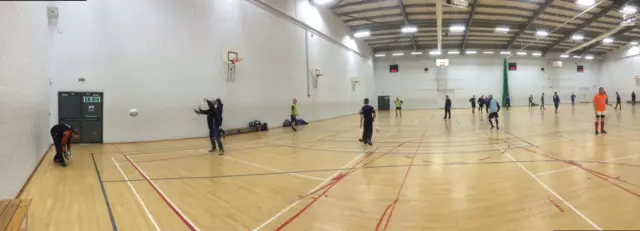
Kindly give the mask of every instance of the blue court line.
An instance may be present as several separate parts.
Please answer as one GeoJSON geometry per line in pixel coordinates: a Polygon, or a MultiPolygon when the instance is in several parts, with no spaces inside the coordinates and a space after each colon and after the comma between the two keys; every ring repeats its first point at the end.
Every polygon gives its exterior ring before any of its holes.
{"type": "Polygon", "coordinates": [[[118,230],[115,219],[113,215],[110,203],[104,187],[100,172],[99,172],[98,168],[94,155],[94,153],[91,153],[91,155],[96,172],[101,188],[103,195],[107,208],[111,223],[112,227],[114,231],[118,231],[118,230]]]}

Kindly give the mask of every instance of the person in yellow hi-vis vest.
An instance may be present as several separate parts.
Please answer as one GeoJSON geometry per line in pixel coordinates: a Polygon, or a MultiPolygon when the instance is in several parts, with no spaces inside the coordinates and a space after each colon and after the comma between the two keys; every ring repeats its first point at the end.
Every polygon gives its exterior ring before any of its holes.
{"type": "Polygon", "coordinates": [[[290,112],[291,126],[293,130],[293,131],[297,132],[297,127],[296,129],[297,122],[298,110],[297,99],[295,98],[294,97],[293,102],[290,107],[290,112]]]}
{"type": "Polygon", "coordinates": [[[395,109],[396,115],[397,118],[398,116],[398,112],[400,115],[401,118],[402,116],[402,107],[403,101],[400,100],[398,96],[395,101],[396,111],[395,109]]]}

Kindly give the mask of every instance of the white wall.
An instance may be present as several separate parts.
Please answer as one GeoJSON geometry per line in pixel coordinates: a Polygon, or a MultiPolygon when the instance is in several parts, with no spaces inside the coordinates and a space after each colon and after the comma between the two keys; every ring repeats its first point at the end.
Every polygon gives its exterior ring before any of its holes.
{"type": "MultiPolygon", "coordinates": [[[[220,97],[225,104],[224,128],[244,127],[251,120],[257,119],[278,127],[288,116],[288,106],[294,97],[299,99],[302,118],[310,121],[355,113],[365,95],[373,96],[373,62],[318,36],[305,35],[305,29],[280,16],[244,0],[222,0],[210,1],[188,0],[154,0],[104,1],[93,0],[85,2],[56,2],[60,8],[60,18],[55,26],[58,32],[54,39],[54,92],[61,91],[104,91],[104,142],[117,142],[153,140],[206,136],[206,125],[204,117],[194,117],[192,110],[202,97],[220,97]],[[236,49],[245,60],[237,66],[236,82],[225,82],[226,65],[221,58],[228,48],[236,49]],[[312,89],[311,96],[307,98],[307,80],[305,36],[309,36],[310,68],[319,68],[325,75],[320,81],[318,89],[312,89]],[[351,90],[350,79],[354,75],[363,82],[355,92],[351,90]],[[127,111],[136,107],[140,113],[136,118],[128,117],[127,111]],[[83,84],[76,81],[80,77],[87,79],[83,84]]],[[[53,107],[52,124],[56,121],[57,107],[53,107]]],[[[57,105],[56,99],[52,99],[50,104],[57,105]]]]}
{"type": "MultiPolygon", "coordinates": [[[[444,93],[439,93],[437,77],[439,75],[446,79],[446,85],[440,85],[440,89],[451,89],[448,93],[452,99],[453,107],[458,108],[471,107],[468,101],[473,95],[477,97],[490,94],[501,99],[502,95],[503,71],[503,57],[479,54],[472,56],[450,56],[450,65],[443,70],[435,66],[435,57],[431,56],[401,57],[391,57],[377,58],[375,62],[376,95],[390,95],[392,100],[399,96],[404,102],[403,107],[411,109],[422,108],[440,108],[444,106],[444,93]],[[399,64],[399,73],[389,73],[389,65],[394,63],[399,64]],[[423,68],[430,68],[426,73],[423,68]]],[[[599,62],[583,60],[578,62],[571,59],[563,60],[564,67],[560,68],[551,68],[548,60],[541,58],[523,58],[511,57],[508,62],[517,62],[518,71],[508,71],[509,83],[512,105],[528,105],[528,96],[532,93],[537,104],[540,100],[540,93],[545,92],[545,104],[552,104],[552,94],[557,91],[561,98],[561,103],[570,103],[570,93],[574,92],[577,96],[577,102],[588,98],[586,93],[580,93],[580,88],[589,88],[589,95],[593,91],[593,87],[599,83],[599,62]],[[577,63],[583,65],[586,70],[582,73],[578,73],[576,69],[577,63]],[[545,67],[545,71],[540,70],[545,67]]]]}
{"type": "Polygon", "coordinates": [[[14,198],[42,157],[51,142],[49,136],[49,126],[48,77],[48,55],[50,38],[47,26],[46,5],[40,2],[19,3],[15,2],[0,2],[0,107],[0,160],[0,174],[2,178],[0,182],[0,198],[14,198]]]}
{"type": "Polygon", "coordinates": [[[635,81],[634,76],[640,76],[640,46],[633,46],[629,45],[608,56],[602,65],[603,84],[609,95],[614,95],[613,92],[619,92],[623,100],[623,101],[630,100],[632,91],[636,91],[636,94],[640,94],[640,81],[635,81]]]}

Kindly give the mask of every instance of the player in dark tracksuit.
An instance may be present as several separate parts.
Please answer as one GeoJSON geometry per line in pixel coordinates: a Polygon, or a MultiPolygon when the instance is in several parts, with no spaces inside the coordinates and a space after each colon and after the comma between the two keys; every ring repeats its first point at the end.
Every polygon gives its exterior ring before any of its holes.
{"type": "Polygon", "coordinates": [[[472,109],[472,113],[475,114],[476,104],[476,99],[474,95],[469,101],[471,104],[472,109]]]}
{"type": "Polygon", "coordinates": [[[619,106],[620,110],[622,108],[621,103],[621,98],[618,92],[616,92],[616,104],[614,108],[615,109],[617,110],[619,106]]]}
{"type": "Polygon", "coordinates": [[[202,114],[207,115],[207,122],[209,130],[209,136],[212,147],[208,152],[215,152],[219,147],[219,155],[224,155],[224,148],[220,138],[220,128],[222,121],[221,113],[218,113],[218,109],[212,100],[205,100],[208,106],[208,110],[204,110],[200,108],[193,110],[198,114],[202,114]]]}
{"type": "Polygon", "coordinates": [[[541,98],[541,102],[540,109],[542,110],[546,110],[544,106],[544,93],[542,93],[541,98]]]}
{"type": "Polygon", "coordinates": [[[445,114],[443,119],[451,119],[451,109],[452,103],[448,95],[447,94],[445,101],[445,107],[444,105],[445,110],[445,114]]]}
{"type": "Polygon", "coordinates": [[[79,136],[79,133],[73,129],[70,125],[64,124],[61,123],[53,126],[50,131],[54,144],[56,152],[54,158],[54,162],[59,164],[64,167],[67,166],[64,158],[66,154],[67,155],[71,155],[71,140],[79,136]]]}
{"type": "Polygon", "coordinates": [[[363,132],[362,137],[359,141],[368,145],[372,146],[373,123],[376,117],[376,113],[374,108],[373,107],[369,105],[369,99],[365,97],[364,102],[365,105],[361,108],[360,115],[360,128],[363,128],[363,132]]]}
{"type": "Polygon", "coordinates": [[[631,95],[632,101],[632,106],[635,107],[636,101],[635,103],[636,99],[636,95],[634,91],[633,91],[631,95]]]}
{"type": "Polygon", "coordinates": [[[483,101],[484,96],[482,94],[477,100],[478,105],[479,109],[478,111],[481,115],[482,114],[484,103],[484,99],[483,101]]]}
{"type": "Polygon", "coordinates": [[[553,97],[553,101],[556,115],[557,113],[558,115],[558,111],[560,100],[559,95],[558,97],[557,93],[556,91],[553,97]]]}

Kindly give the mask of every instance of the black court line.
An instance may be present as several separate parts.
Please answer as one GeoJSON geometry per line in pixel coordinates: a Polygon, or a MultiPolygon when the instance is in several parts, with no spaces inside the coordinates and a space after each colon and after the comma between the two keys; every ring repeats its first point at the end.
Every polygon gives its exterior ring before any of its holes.
{"type": "Polygon", "coordinates": [[[115,219],[113,215],[110,203],[104,187],[100,172],[99,172],[98,168],[94,155],[94,153],[90,153],[93,161],[94,167],[96,171],[97,177],[99,181],[103,195],[110,219],[113,230],[116,231],[118,230],[115,219]]]}
{"type": "MultiPolygon", "coordinates": [[[[212,176],[203,176],[181,177],[158,178],[150,179],[154,181],[163,180],[177,180],[200,179],[211,179],[224,178],[243,177],[260,176],[277,175],[297,173],[323,172],[330,171],[348,170],[350,168],[336,168],[334,169],[327,169],[305,170],[295,171],[273,172],[267,173],[245,174],[224,175],[212,176]]],[[[510,161],[499,161],[477,162],[454,162],[438,164],[414,164],[413,166],[425,167],[440,166],[456,166],[475,165],[498,164],[528,163],[558,162],[563,162],[558,160],[548,159],[550,160],[542,160],[510,161]]],[[[617,165],[640,168],[640,165],[621,163],[608,162],[602,161],[574,160],[574,162],[581,163],[606,164],[611,165],[617,165]]],[[[362,167],[364,169],[391,168],[410,166],[407,164],[402,165],[391,165],[369,166],[362,167]]],[[[127,182],[126,180],[114,180],[110,181],[104,181],[104,183],[120,183],[127,182]]],[[[144,181],[144,179],[132,179],[128,182],[144,181]]]]}

